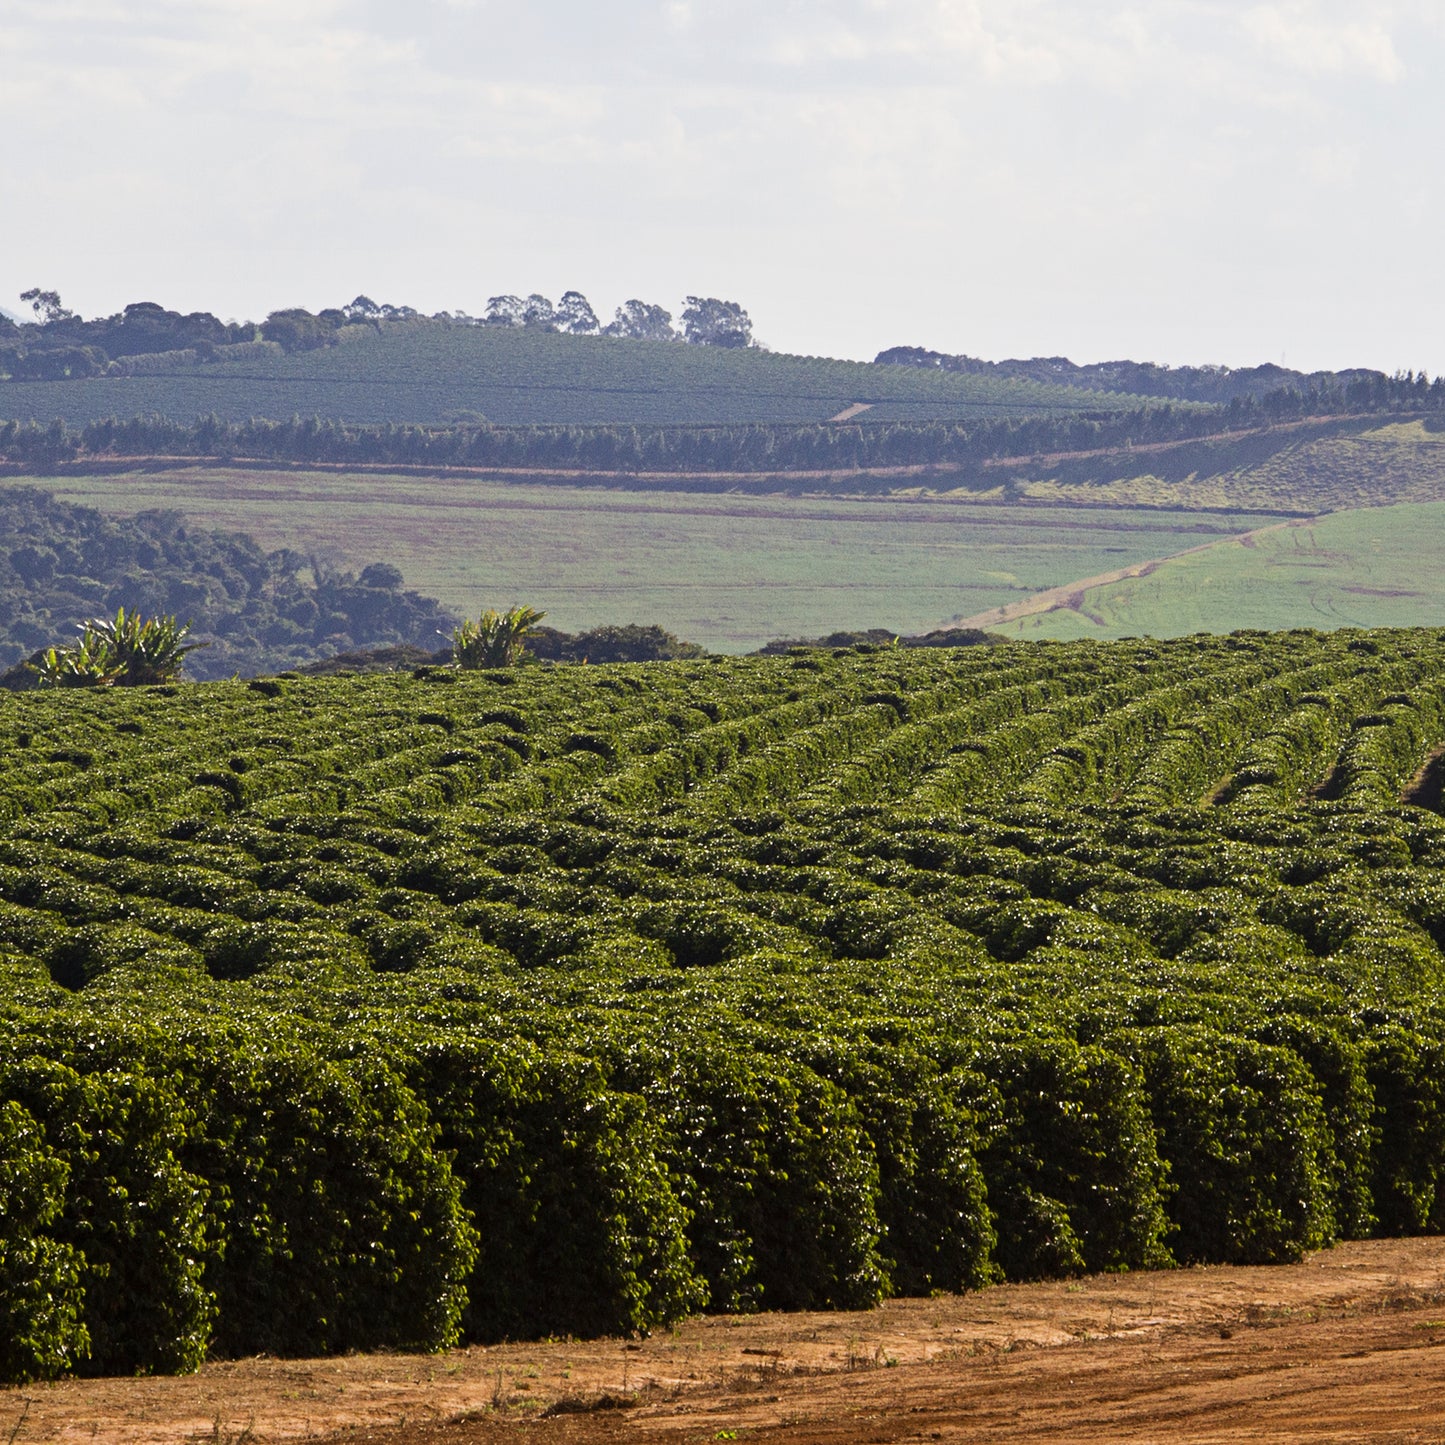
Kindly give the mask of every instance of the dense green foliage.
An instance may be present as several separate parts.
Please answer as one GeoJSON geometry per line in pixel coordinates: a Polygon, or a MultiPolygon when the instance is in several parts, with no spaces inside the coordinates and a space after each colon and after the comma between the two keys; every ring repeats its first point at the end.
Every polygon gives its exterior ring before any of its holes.
{"type": "Polygon", "coordinates": [[[178,314],[153,303],[137,303],[112,316],[85,321],[61,305],[58,294],[34,289],[21,298],[33,302],[39,321],[19,326],[0,316],[0,380],[49,382],[98,376],[130,369],[126,364],[138,358],[172,368],[183,361],[195,364],[237,354],[245,355],[258,334],[251,323],[225,323],[209,313],[178,314]]]}
{"type": "Polygon", "coordinates": [[[47,649],[38,663],[29,665],[44,686],[149,686],[174,681],[179,675],[188,654],[207,644],[185,642],[191,626],[177,623],[175,617],[146,617],[121,605],[113,619],[90,619],[83,625],[79,639],[65,647],[47,649]]]}
{"type": "Polygon", "coordinates": [[[345,344],[311,349],[283,333],[208,361],[180,352],[164,353],[125,374],[90,375],[76,362],[75,379],[15,380],[0,385],[0,417],[45,423],[61,417],[75,427],[110,417],[158,416],[186,424],[211,413],[232,423],[313,415],[348,424],[431,426],[482,419],[505,426],[821,423],[856,403],[868,403],[878,418],[892,421],[978,418],[1129,405],[1127,400],[1025,381],[939,374],[900,367],[774,354],[751,348],[557,334],[533,328],[447,324],[433,320],[345,328],[345,344]]]}
{"type": "Polygon", "coordinates": [[[976,468],[1001,459],[1203,437],[1254,420],[1243,407],[1234,415],[1162,407],[1147,411],[1040,416],[963,423],[855,423],[828,425],[636,426],[361,426],[316,418],[226,423],[212,416],[189,424],[152,417],[94,421],[82,427],[0,424],[0,456],[19,466],[43,470],[80,460],[137,457],[248,459],[358,466],[532,468],[615,473],[751,473],[925,466],[976,468]]]}
{"type": "MultiPolygon", "coordinates": [[[[858,422],[804,425],[743,423],[727,426],[501,426],[464,423],[445,426],[365,426],[312,418],[226,423],[211,415],[188,425],[152,417],[97,421],[78,428],[0,423],[0,462],[38,474],[151,458],[362,468],[528,471],[569,486],[591,477],[638,488],[772,492],[801,488],[879,494],[916,484],[921,469],[932,483],[985,491],[1037,476],[1091,487],[1120,478],[1154,475],[1177,483],[1259,464],[1300,444],[1360,430],[1360,421],[1313,419],[1311,398],[1290,394],[1263,404],[1248,402],[1212,410],[1161,405],[1145,409],[1003,416],[972,422],[858,422]]],[[[1383,415],[1421,417],[1427,427],[1439,430],[1439,414],[1386,405],[1383,415]]],[[[1320,478],[1304,502],[1329,502],[1328,478],[1320,478]]]]}
{"type": "Polygon", "coordinates": [[[1280,1261],[1339,1236],[1445,1229],[1445,819],[1401,795],[1438,801],[1438,767],[1410,782],[1445,733],[1445,632],[1257,634],[1136,643],[798,651],[781,657],[230,683],[0,698],[0,1192],[0,1300],[15,1319],[5,1373],[186,1368],[204,1353],[440,1345],[454,1339],[650,1328],[693,1308],[864,1306],[890,1291],[962,1290],[993,1280],[1203,1260],[1280,1261]]]}
{"type": "MultiPolygon", "coordinates": [[[[681,640],[657,625],[605,624],[573,635],[544,625],[527,631],[526,658],[558,663],[587,663],[646,662],[698,658],[706,655],[702,646],[681,640]]],[[[410,670],[455,664],[454,648],[433,649],[411,646],[393,646],[339,654],[296,669],[302,676],[313,676],[410,670]]]]}
{"type": "Polygon", "coordinates": [[[532,628],[527,637],[527,653],[539,659],[557,662],[587,663],[644,662],[698,658],[705,654],[700,645],[679,638],[656,624],[623,624],[605,624],[574,634],[543,626],[532,628]]]}
{"type": "Polygon", "coordinates": [[[958,647],[994,645],[1004,642],[1003,638],[980,628],[940,628],[921,635],[901,635],[879,628],[838,631],[819,638],[807,639],[778,639],[771,641],[758,651],[763,655],[783,655],[800,648],[832,649],[854,647],[958,647]]]}
{"type": "Polygon", "coordinates": [[[951,373],[1078,387],[1092,391],[1115,392],[1219,405],[1250,398],[1257,402],[1291,393],[1312,399],[1319,410],[1376,409],[1390,404],[1438,411],[1445,406],[1445,377],[1430,378],[1425,372],[1398,372],[1392,376],[1365,368],[1305,373],[1269,363],[1254,367],[1202,366],[1172,366],[1123,360],[1080,365],[1062,357],[1040,357],[992,362],[965,355],[950,355],[919,347],[899,346],[880,352],[874,361],[951,373]]]}
{"type": "MultiPolygon", "coordinates": [[[[186,657],[188,671],[201,679],[284,669],[332,652],[395,643],[436,645],[438,631],[450,631],[456,620],[435,601],[405,588],[399,570],[376,562],[357,575],[328,569],[322,562],[288,550],[266,552],[249,537],[191,526],[176,512],[150,512],[131,518],[110,518],[93,509],[61,503],[38,491],[0,490],[0,671],[35,652],[71,644],[79,627],[120,607],[176,616],[192,625],[191,643],[205,643],[205,648],[186,657]]],[[[22,685],[35,679],[20,670],[14,679],[22,685]]]]}
{"type": "Polygon", "coordinates": [[[479,620],[465,619],[453,632],[453,660],[461,670],[477,670],[515,665],[524,656],[527,636],[546,614],[526,605],[514,605],[504,613],[494,608],[485,609],[479,620]]]}

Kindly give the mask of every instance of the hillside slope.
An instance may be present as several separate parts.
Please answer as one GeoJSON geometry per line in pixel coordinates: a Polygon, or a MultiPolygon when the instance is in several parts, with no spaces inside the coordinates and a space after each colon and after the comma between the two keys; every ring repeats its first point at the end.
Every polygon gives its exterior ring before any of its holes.
{"type": "Polygon", "coordinates": [[[1438,418],[1353,417],[1293,423],[1244,433],[1154,447],[1122,448],[1085,457],[1049,457],[997,463],[993,471],[1013,477],[1018,495],[1043,502],[1086,503],[1094,505],[1219,507],[1287,511],[1309,516],[1320,512],[1445,499],[1445,432],[1438,418]]]}
{"type": "MultiPolygon", "coordinates": [[[[1370,418],[1291,424],[1241,436],[1077,456],[1005,459],[957,472],[941,467],[781,474],[553,475],[518,468],[509,473],[129,464],[119,458],[98,474],[84,457],[45,480],[57,496],[120,514],[175,507],[198,524],[250,533],[265,545],[308,551],[337,547],[352,562],[387,559],[414,585],[461,612],[526,600],[571,631],[625,621],[647,622],[720,650],[750,650],[775,637],[883,627],[912,633],[1127,567],[1149,563],[1283,520],[1392,504],[1445,502],[1445,432],[1370,418]]],[[[1201,627],[1431,624],[1440,616],[1433,588],[1371,580],[1370,522],[1359,523],[1365,554],[1353,560],[1344,530],[1334,548],[1342,585],[1376,590],[1351,594],[1351,607],[1329,615],[1273,586],[1215,590],[1207,616],[1168,607],[1132,606],[1111,635],[1175,633],[1201,627]]],[[[1439,554],[1440,530],[1428,511],[1420,528],[1395,530],[1391,544],[1406,571],[1429,572],[1439,554]]]]}
{"type": "Polygon", "coordinates": [[[1420,625],[1445,618],[1445,575],[1439,563],[1445,541],[1445,501],[1345,511],[1253,531],[1240,538],[1192,549],[1119,580],[1063,587],[1045,608],[1022,604],[1011,621],[987,612],[969,616],[966,625],[983,626],[1023,638],[1170,636],[1248,628],[1420,625]]]}
{"type": "Polygon", "coordinates": [[[964,497],[878,499],[740,495],[535,484],[470,477],[192,468],[48,479],[55,495],[114,513],[176,507],[197,525],[249,533],[268,548],[287,547],[305,553],[337,547],[350,563],[382,558],[399,568],[409,583],[463,614],[521,601],[547,609],[550,621],[573,632],[607,623],[652,622],[712,649],[747,652],[781,636],[819,636],[846,628],[921,632],[941,617],[1019,600],[1051,585],[1233,535],[1277,518],[1214,512],[1018,507],[964,497]]]}
{"type": "Polygon", "coordinates": [[[177,363],[159,374],[0,384],[0,419],[82,422],[155,413],[184,423],[212,413],[228,420],[316,415],[356,423],[436,424],[481,418],[501,424],[821,422],[863,402],[867,419],[919,421],[1090,410],[1116,411],[1141,404],[1141,399],[1015,379],[942,374],[907,368],[663,342],[630,341],[429,322],[391,324],[332,348],[211,364],[177,363]]]}

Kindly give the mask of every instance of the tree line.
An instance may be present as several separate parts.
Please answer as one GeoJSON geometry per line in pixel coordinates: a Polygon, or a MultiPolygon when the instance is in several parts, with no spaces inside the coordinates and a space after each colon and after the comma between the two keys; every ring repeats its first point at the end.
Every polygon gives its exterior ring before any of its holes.
{"type": "Polygon", "coordinates": [[[84,459],[163,457],[358,465],[548,469],[626,474],[712,472],[763,474],[934,466],[967,472],[1001,461],[1130,449],[1215,438],[1304,419],[1364,413],[1425,414],[1434,419],[1445,409],[1445,383],[1375,376],[1338,389],[1282,389],[1259,401],[1244,397],[1210,410],[1166,404],[1117,412],[1091,412],[950,422],[759,423],[676,426],[623,424],[538,426],[357,424],[317,417],[229,422],[212,415],[187,424],[155,416],[103,420],[72,429],[61,423],[0,422],[0,460],[37,473],[84,459]]]}
{"type": "Polygon", "coordinates": [[[523,298],[509,293],[489,298],[484,324],[572,334],[661,341],[676,341],[734,349],[754,345],[751,318],[738,303],[714,297],[687,296],[678,326],[666,308],[634,298],[617,308],[611,323],[602,324],[584,294],[570,289],[555,306],[548,297],[535,293],[523,298]]]}
{"type": "Polygon", "coordinates": [[[17,323],[0,313],[0,380],[41,381],[80,379],[134,370],[137,358],[164,358],[177,363],[201,364],[248,358],[258,346],[289,353],[336,345],[351,327],[374,328],[395,322],[498,326],[612,338],[675,341],[726,348],[753,346],[752,319],[739,303],[712,297],[687,296],[678,324],[666,307],[634,298],[617,308],[613,320],[604,325],[583,293],[569,289],[556,304],[540,293],[522,297],[506,294],[490,297],[484,316],[474,317],[461,310],[425,315],[412,307],[378,303],[362,294],[346,305],[312,312],[302,307],[273,311],[261,322],[221,320],[209,312],[180,313],[151,302],[132,303],[114,315],[86,320],[64,306],[58,292],[34,288],[21,294],[35,311],[35,322],[17,323]]]}
{"type": "Polygon", "coordinates": [[[1271,364],[1242,369],[1218,365],[1176,367],[1125,360],[1079,365],[1064,357],[1040,357],[992,362],[962,354],[947,354],[921,347],[901,346],[884,350],[875,357],[875,364],[896,365],[1060,386],[1219,405],[1249,397],[1262,404],[1284,393],[1330,398],[1337,406],[1372,410],[1383,403],[1439,408],[1445,381],[1411,369],[1390,375],[1363,368],[1306,373],[1271,364]]]}

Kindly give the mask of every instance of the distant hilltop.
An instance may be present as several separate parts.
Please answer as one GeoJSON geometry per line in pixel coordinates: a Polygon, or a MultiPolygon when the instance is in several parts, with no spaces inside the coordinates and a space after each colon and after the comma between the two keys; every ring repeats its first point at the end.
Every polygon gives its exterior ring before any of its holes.
{"type": "MultiPolygon", "coordinates": [[[[19,296],[35,314],[27,319],[0,307],[0,382],[46,382],[157,375],[219,363],[266,364],[286,355],[325,350],[370,337],[395,324],[556,334],[573,337],[676,342],[717,351],[767,352],[754,336],[752,319],[740,303],[715,297],[686,296],[679,320],[665,306],[629,298],[605,324],[582,293],[570,289],[556,302],[541,294],[491,296],[481,317],[458,310],[427,315],[411,307],[379,303],[362,294],[348,304],[314,312],[295,307],[271,312],[263,321],[223,321],[210,312],[179,313],[152,302],[135,302],[113,315],[86,320],[67,308],[56,291],[31,288],[19,296]]],[[[1425,389],[1430,379],[1412,372],[1387,373],[1365,368],[1307,373],[1272,364],[1241,368],[1213,365],[1176,367],[1127,359],[1080,365],[1062,356],[992,361],[915,346],[896,346],[878,353],[875,364],[968,376],[1008,384],[1027,383],[1056,389],[1219,406],[1235,402],[1260,402],[1284,392],[1355,399],[1367,407],[1381,390],[1425,389]]],[[[855,407],[842,421],[877,403],[872,393],[840,399],[840,407],[855,407]]]]}
{"type": "Polygon", "coordinates": [[[1241,369],[1218,365],[1172,367],[1153,363],[1122,360],[1080,365],[1064,357],[1040,357],[992,362],[961,354],[946,354],[920,347],[897,346],[878,353],[876,364],[907,366],[1102,391],[1223,405],[1239,397],[1259,400],[1286,387],[1300,392],[1342,390],[1355,383],[1386,379],[1384,373],[1364,368],[1306,373],[1271,364],[1241,369]]]}
{"type": "Polygon", "coordinates": [[[223,321],[208,311],[183,314],[151,302],[133,302],[114,315],[85,320],[64,305],[58,292],[33,288],[20,295],[35,311],[31,321],[0,310],[0,380],[72,380],[107,375],[149,374],[184,364],[255,360],[270,354],[315,350],[338,345],[393,322],[437,322],[452,326],[482,326],[630,340],[671,341],[729,350],[755,347],[751,317],[739,303],[713,297],[686,296],[679,326],[668,309],[633,297],[617,308],[613,321],[602,324],[585,296],[570,290],[555,304],[543,295],[490,297],[483,318],[456,311],[427,316],[411,307],[377,303],[363,294],[344,306],[312,312],[300,307],[271,312],[262,323],[223,321]]]}

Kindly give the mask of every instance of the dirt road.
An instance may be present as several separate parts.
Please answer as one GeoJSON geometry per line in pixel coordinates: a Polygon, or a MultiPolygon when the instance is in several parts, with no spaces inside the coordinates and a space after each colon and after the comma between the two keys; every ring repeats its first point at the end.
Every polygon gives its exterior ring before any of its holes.
{"type": "Polygon", "coordinates": [[[895,1301],[868,1313],[702,1318],[644,1340],[569,1341],[477,1348],[436,1356],[379,1355],[323,1360],[221,1362],[185,1378],[80,1381],[0,1391],[0,1440],[10,1445],[101,1440],[144,1445],[190,1441],[234,1445],[322,1440],[389,1445],[568,1445],[635,1440],[665,1445],[727,1439],[861,1445],[865,1442],[1239,1442],[1253,1440],[1445,1442],[1445,1239],[1351,1243],[1284,1267],[1199,1269],[1003,1287],[964,1297],[895,1301]]]}
{"type": "Polygon", "coordinates": [[[1252,549],[1258,537],[1285,527],[1312,525],[1319,517],[1291,519],[1184,549],[1167,557],[1148,560],[1036,593],[1026,598],[941,624],[940,628],[994,628],[1023,617],[1035,615],[1063,607],[1080,611],[1087,591],[1126,579],[1148,577],[1163,563],[1233,542],[1252,549]]]}

